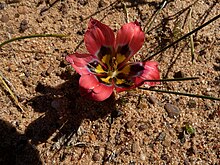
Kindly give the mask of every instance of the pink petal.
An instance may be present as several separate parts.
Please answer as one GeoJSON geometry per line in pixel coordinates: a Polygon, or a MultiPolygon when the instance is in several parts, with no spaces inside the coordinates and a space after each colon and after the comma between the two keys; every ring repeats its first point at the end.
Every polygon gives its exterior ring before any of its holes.
{"type": "Polygon", "coordinates": [[[110,48],[111,52],[112,51],[114,44],[115,40],[114,33],[108,26],[103,24],[97,20],[91,18],[88,26],[88,29],[85,34],[84,38],[85,44],[87,48],[88,51],[93,55],[99,56],[98,55],[102,47],[107,48],[111,47],[110,48]]]}
{"type": "Polygon", "coordinates": [[[128,61],[131,57],[131,56],[135,54],[142,46],[143,45],[145,36],[143,31],[142,31],[140,26],[139,25],[137,21],[133,22],[131,22],[126,24],[122,26],[120,30],[118,31],[116,39],[116,52],[119,53],[126,55],[127,59],[125,60],[128,61]]]}
{"type": "Polygon", "coordinates": [[[146,61],[148,62],[143,62],[144,69],[143,73],[139,76],[135,78],[134,83],[135,81],[136,86],[139,86],[143,84],[143,83],[147,84],[151,86],[154,86],[161,83],[159,82],[154,81],[156,82],[143,82],[146,80],[160,80],[160,76],[158,68],[158,63],[153,61],[146,61]]]}
{"type": "Polygon", "coordinates": [[[113,86],[108,86],[104,84],[99,82],[95,75],[91,74],[87,75],[82,75],[79,81],[80,87],[80,91],[82,96],[85,96],[93,100],[98,101],[102,101],[110,97],[113,91],[113,86]]]}
{"type": "Polygon", "coordinates": [[[87,74],[90,73],[90,72],[87,66],[88,63],[96,59],[95,57],[89,54],[81,54],[76,53],[66,56],[66,61],[70,63],[71,65],[76,71],[78,73],[81,75],[83,74],[87,74]]]}

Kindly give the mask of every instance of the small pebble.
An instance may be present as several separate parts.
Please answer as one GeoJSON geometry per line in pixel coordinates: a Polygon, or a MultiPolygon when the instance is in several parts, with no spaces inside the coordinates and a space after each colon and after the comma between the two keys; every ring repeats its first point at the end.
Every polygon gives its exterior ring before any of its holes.
{"type": "Polygon", "coordinates": [[[99,150],[100,148],[100,146],[94,146],[94,150],[99,150]]]}
{"type": "Polygon", "coordinates": [[[101,157],[99,153],[97,152],[95,152],[92,157],[93,161],[99,161],[101,157]]]}
{"type": "Polygon", "coordinates": [[[24,95],[20,95],[18,98],[19,102],[22,102],[26,100],[26,97],[24,95]]]}
{"type": "Polygon", "coordinates": [[[133,120],[128,122],[125,124],[126,129],[127,128],[128,129],[132,128],[134,124],[135,124],[133,120]]]}
{"type": "Polygon", "coordinates": [[[135,165],[136,164],[135,161],[131,160],[129,163],[129,165],[135,165]]]}
{"type": "Polygon", "coordinates": [[[86,143],[77,142],[79,143],[75,144],[76,147],[82,148],[86,147],[86,143]]]}
{"type": "Polygon", "coordinates": [[[5,7],[6,6],[5,3],[1,2],[0,3],[0,10],[3,10],[5,7]]]}
{"type": "Polygon", "coordinates": [[[216,63],[220,63],[220,56],[218,56],[215,58],[216,62],[216,63]]]}
{"type": "Polygon", "coordinates": [[[46,74],[46,75],[50,75],[54,69],[54,68],[55,67],[51,66],[47,69],[46,74]]]}
{"type": "Polygon", "coordinates": [[[19,14],[27,14],[28,12],[28,10],[26,6],[19,6],[17,10],[19,14]]]}
{"type": "Polygon", "coordinates": [[[37,5],[38,8],[41,4],[43,4],[45,0],[38,0],[37,5]]]}
{"type": "Polygon", "coordinates": [[[172,118],[177,118],[175,117],[179,116],[180,112],[179,109],[175,106],[169,103],[166,103],[165,105],[165,109],[168,113],[168,116],[172,118]]]}
{"type": "Polygon", "coordinates": [[[132,143],[131,150],[134,154],[135,153],[139,152],[140,148],[139,143],[138,141],[135,141],[132,143]]]}
{"type": "Polygon", "coordinates": [[[167,162],[169,162],[169,158],[170,159],[168,155],[166,154],[162,154],[161,157],[161,159],[167,162]]]}
{"type": "Polygon", "coordinates": [[[145,124],[140,125],[138,128],[140,131],[143,131],[147,129],[147,125],[145,124]]]}
{"type": "Polygon", "coordinates": [[[6,3],[9,4],[14,3],[18,3],[22,1],[20,0],[6,0],[6,3]]]}
{"type": "Polygon", "coordinates": [[[8,15],[7,14],[3,14],[0,20],[2,20],[0,21],[5,23],[9,21],[10,19],[8,15]]]}
{"type": "Polygon", "coordinates": [[[120,144],[121,142],[121,136],[119,132],[117,132],[115,136],[115,140],[116,144],[120,144]]]}
{"type": "Polygon", "coordinates": [[[146,159],[146,155],[143,153],[140,154],[140,159],[143,161],[147,160],[146,159]]]}
{"type": "Polygon", "coordinates": [[[19,32],[22,33],[26,30],[28,29],[28,21],[24,19],[24,20],[21,21],[20,26],[19,32]]]}
{"type": "Polygon", "coordinates": [[[13,64],[11,64],[8,69],[9,72],[13,72],[17,71],[17,66],[13,64]]]}
{"type": "Polygon", "coordinates": [[[155,97],[151,96],[150,95],[148,99],[149,103],[150,103],[154,105],[157,103],[157,99],[155,97]]]}
{"type": "Polygon", "coordinates": [[[61,10],[63,15],[64,15],[68,13],[68,5],[67,7],[66,3],[61,3],[60,12],[61,10]]]}
{"type": "Polygon", "coordinates": [[[19,18],[20,14],[19,13],[15,13],[14,17],[17,18],[19,18]]]}
{"type": "Polygon", "coordinates": [[[143,109],[147,108],[148,106],[146,103],[142,102],[138,105],[138,108],[143,109]]]}
{"type": "Polygon", "coordinates": [[[171,144],[171,138],[166,136],[162,144],[166,147],[169,147],[171,144]]]}
{"type": "Polygon", "coordinates": [[[185,159],[184,161],[184,165],[190,165],[190,163],[188,159],[185,159]]]}
{"type": "Polygon", "coordinates": [[[190,99],[188,103],[189,108],[195,108],[196,106],[196,101],[191,99],[190,99]]]}
{"type": "Polygon", "coordinates": [[[84,6],[88,3],[88,0],[78,0],[78,3],[84,6]]]}
{"type": "Polygon", "coordinates": [[[96,142],[96,136],[93,134],[90,135],[90,140],[94,142],[95,140],[96,142]]]}
{"type": "Polygon", "coordinates": [[[186,153],[188,156],[192,156],[193,154],[196,155],[197,151],[196,152],[196,147],[192,146],[189,148],[188,148],[186,153]]]}
{"type": "Polygon", "coordinates": [[[98,5],[99,7],[100,8],[106,6],[107,4],[104,0],[100,0],[98,5]]]}
{"type": "Polygon", "coordinates": [[[174,74],[174,78],[183,78],[184,77],[184,73],[181,71],[179,71],[174,74]]]}
{"type": "Polygon", "coordinates": [[[165,137],[166,137],[166,133],[165,132],[161,132],[157,138],[155,139],[158,141],[164,141],[165,137]]]}

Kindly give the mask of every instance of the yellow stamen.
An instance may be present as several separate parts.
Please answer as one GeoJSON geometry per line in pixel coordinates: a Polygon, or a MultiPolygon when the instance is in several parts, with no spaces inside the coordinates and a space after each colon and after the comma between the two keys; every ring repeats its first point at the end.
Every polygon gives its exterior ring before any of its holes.
{"type": "Polygon", "coordinates": [[[124,55],[118,54],[117,53],[116,58],[117,64],[119,64],[123,62],[126,58],[124,55]]]}
{"type": "Polygon", "coordinates": [[[109,76],[105,78],[101,78],[102,81],[106,83],[111,83],[110,80],[111,77],[109,76]]]}
{"type": "Polygon", "coordinates": [[[120,79],[116,78],[116,80],[115,84],[117,84],[117,85],[125,83],[127,81],[124,79],[120,79]]]}
{"type": "Polygon", "coordinates": [[[126,66],[120,71],[117,73],[122,73],[128,75],[130,71],[131,66],[129,65],[126,66]]]}
{"type": "Polygon", "coordinates": [[[104,55],[106,56],[102,56],[104,57],[100,60],[110,68],[110,63],[109,65],[110,59],[111,56],[109,55],[104,55]]]}
{"type": "Polygon", "coordinates": [[[105,72],[100,64],[96,67],[95,72],[98,73],[105,73],[105,72]]]}

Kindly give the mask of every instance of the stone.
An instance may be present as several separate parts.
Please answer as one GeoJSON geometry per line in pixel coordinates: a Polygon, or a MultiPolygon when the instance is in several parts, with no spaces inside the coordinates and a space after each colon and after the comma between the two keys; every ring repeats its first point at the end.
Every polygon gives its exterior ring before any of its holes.
{"type": "Polygon", "coordinates": [[[169,117],[174,118],[178,117],[180,113],[179,109],[175,106],[169,103],[166,103],[164,109],[165,107],[165,109],[167,112],[169,117]]]}
{"type": "Polygon", "coordinates": [[[24,19],[24,20],[21,21],[20,26],[19,32],[22,33],[26,30],[28,29],[28,21],[24,19]]]}
{"type": "Polygon", "coordinates": [[[101,157],[99,153],[97,152],[95,152],[92,157],[93,161],[99,161],[101,157]]]}
{"type": "Polygon", "coordinates": [[[184,77],[184,73],[181,71],[179,71],[174,74],[174,78],[183,78],[184,77]]]}
{"type": "Polygon", "coordinates": [[[9,4],[14,3],[18,3],[22,1],[20,0],[6,0],[6,3],[9,4]]]}
{"type": "Polygon", "coordinates": [[[148,99],[149,103],[150,103],[154,105],[158,102],[157,101],[155,97],[151,96],[150,95],[148,99]]]}
{"type": "Polygon", "coordinates": [[[3,10],[5,7],[6,6],[5,3],[1,2],[0,3],[0,10],[3,10]]]}
{"type": "Polygon", "coordinates": [[[196,101],[191,99],[188,101],[188,104],[189,108],[196,108],[196,101]]]}
{"type": "Polygon", "coordinates": [[[78,3],[83,6],[85,6],[88,2],[88,0],[78,0],[78,3]]]}
{"type": "Polygon", "coordinates": [[[134,154],[135,153],[139,152],[140,148],[139,143],[138,141],[134,141],[131,146],[131,150],[134,154]]]}
{"type": "Polygon", "coordinates": [[[17,10],[19,14],[27,14],[28,12],[28,8],[25,6],[19,6],[17,10]]]}
{"type": "Polygon", "coordinates": [[[8,15],[7,14],[3,14],[0,20],[2,20],[0,21],[5,23],[9,21],[10,19],[8,15]]]}

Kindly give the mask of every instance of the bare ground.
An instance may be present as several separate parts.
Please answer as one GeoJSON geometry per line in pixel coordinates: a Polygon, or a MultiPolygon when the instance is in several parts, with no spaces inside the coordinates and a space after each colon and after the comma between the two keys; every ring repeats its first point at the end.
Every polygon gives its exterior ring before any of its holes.
{"type": "MultiPolygon", "coordinates": [[[[108,25],[116,31],[127,21],[138,20],[145,31],[147,30],[146,26],[151,17],[159,8],[161,1],[145,0],[114,2],[116,1],[98,0],[91,1],[83,0],[27,0],[7,0],[0,2],[0,42],[11,38],[26,35],[47,33],[68,34],[68,38],[40,38],[20,40],[4,46],[0,51],[0,70],[25,110],[25,114],[16,106],[5,88],[1,85],[0,96],[0,164],[135,164],[206,164],[215,165],[220,164],[220,103],[216,101],[146,91],[138,89],[117,94],[103,102],[94,102],[81,97],[78,90],[78,76],[65,61],[65,56],[76,51],[81,52],[87,52],[83,43],[83,37],[90,17],[97,19],[108,25]]],[[[219,19],[194,34],[195,56],[193,62],[189,38],[182,41],[154,58],[160,65],[161,77],[166,78],[199,76],[199,80],[179,82],[168,82],[160,84],[157,89],[171,90],[211,96],[220,97],[220,49],[219,44],[220,34],[219,19]]],[[[220,5],[218,0],[198,0],[193,2],[189,0],[176,0],[169,2],[156,18],[149,32],[146,32],[146,40],[144,45],[133,60],[139,60],[144,58],[176,40],[176,39],[189,32],[189,24],[192,23],[192,30],[220,13],[220,5]],[[191,7],[192,14],[191,19],[189,12],[191,7]]]]}

